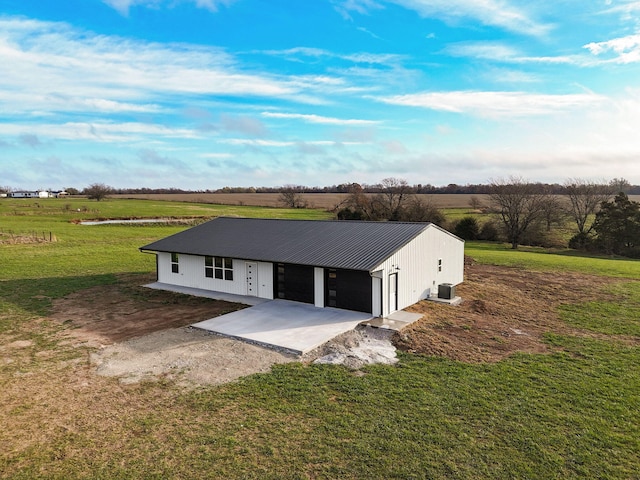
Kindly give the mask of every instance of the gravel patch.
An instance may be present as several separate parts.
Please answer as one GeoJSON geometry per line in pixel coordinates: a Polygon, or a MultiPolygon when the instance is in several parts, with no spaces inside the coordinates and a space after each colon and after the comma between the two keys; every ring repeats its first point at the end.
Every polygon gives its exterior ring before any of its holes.
{"type": "Polygon", "coordinates": [[[282,350],[264,347],[189,327],[164,330],[107,346],[91,354],[91,361],[99,376],[118,377],[122,384],[136,383],[145,380],[172,379],[183,385],[213,385],[227,383],[251,374],[269,372],[274,364],[280,364],[296,361],[311,363],[342,365],[355,370],[372,363],[392,364],[397,362],[396,351],[390,340],[393,333],[387,330],[368,327],[361,327],[343,334],[304,356],[297,356],[282,350]]]}

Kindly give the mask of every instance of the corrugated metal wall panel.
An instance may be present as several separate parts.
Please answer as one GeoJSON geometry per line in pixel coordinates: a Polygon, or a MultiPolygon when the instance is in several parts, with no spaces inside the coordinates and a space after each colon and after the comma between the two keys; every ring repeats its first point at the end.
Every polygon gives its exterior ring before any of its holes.
{"type": "Polygon", "coordinates": [[[325,305],[325,300],[324,277],[324,269],[319,267],[314,267],[314,293],[315,301],[314,303],[316,307],[323,308],[325,305]]]}
{"type": "Polygon", "coordinates": [[[463,280],[464,256],[464,242],[449,233],[431,226],[381,264],[379,268],[383,271],[382,280],[382,289],[383,317],[393,313],[389,303],[389,274],[397,272],[398,286],[397,296],[398,300],[398,310],[405,308],[429,296],[442,283],[460,284],[463,280]],[[438,272],[438,259],[442,259],[442,271],[438,272]]]}
{"type": "MultiPolygon", "coordinates": [[[[205,277],[205,260],[203,256],[196,256],[183,254],[179,254],[179,273],[173,273],[171,269],[171,254],[160,252],[158,256],[158,281],[163,283],[239,295],[246,295],[246,261],[238,259],[233,259],[233,281],[205,277]]],[[[258,297],[273,299],[273,282],[272,264],[258,261],[258,297]]]]}

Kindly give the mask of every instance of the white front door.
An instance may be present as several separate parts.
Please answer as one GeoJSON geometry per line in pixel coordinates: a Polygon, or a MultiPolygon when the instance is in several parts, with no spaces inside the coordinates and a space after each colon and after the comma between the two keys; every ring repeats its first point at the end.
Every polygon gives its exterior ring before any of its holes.
{"type": "Polygon", "coordinates": [[[389,314],[393,313],[393,312],[397,311],[398,307],[397,293],[398,283],[398,273],[393,273],[389,275],[389,314]]]}
{"type": "Polygon", "coordinates": [[[246,294],[249,296],[258,296],[258,272],[257,263],[248,262],[244,265],[246,265],[246,294]]]}

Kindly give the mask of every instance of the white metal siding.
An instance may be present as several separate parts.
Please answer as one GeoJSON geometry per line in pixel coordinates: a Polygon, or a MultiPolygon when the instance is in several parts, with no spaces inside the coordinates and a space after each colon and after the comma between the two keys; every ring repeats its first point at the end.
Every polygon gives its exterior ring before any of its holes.
{"type": "MultiPolygon", "coordinates": [[[[171,269],[171,253],[158,252],[158,282],[226,293],[241,295],[246,295],[246,261],[238,259],[233,259],[233,281],[205,277],[205,257],[199,256],[179,254],[179,273],[173,273],[171,269]]],[[[252,262],[258,264],[258,297],[273,299],[273,272],[271,263],[261,262],[252,262]]]]}
{"type": "Polygon", "coordinates": [[[389,274],[397,273],[398,285],[397,294],[398,310],[403,309],[436,292],[437,286],[442,283],[448,283],[456,285],[463,281],[464,256],[464,242],[437,227],[431,226],[424,231],[382,263],[378,269],[382,270],[382,315],[386,316],[394,312],[389,303],[389,274]],[[438,259],[442,259],[442,271],[438,273],[438,259]]]}
{"type": "Polygon", "coordinates": [[[314,267],[314,303],[316,307],[322,308],[325,306],[324,269],[320,267],[314,267]]]}
{"type": "Polygon", "coordinates": [[[382,309],[381,311],[382,303],[381,301],[383,292],[382,271],[377,271],[372,273],[372,279],[371,277],[372,285],[372,314],[374,317],[378,317],[382,316],[382,309]]]}

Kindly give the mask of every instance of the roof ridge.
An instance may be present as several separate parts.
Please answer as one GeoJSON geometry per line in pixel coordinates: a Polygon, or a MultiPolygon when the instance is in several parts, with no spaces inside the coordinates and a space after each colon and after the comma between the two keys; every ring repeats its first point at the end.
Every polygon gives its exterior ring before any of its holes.
{"type": "Polygon", "coordinates": [[[326,222],[348,224],[371,224],[382,225],[386,224],[391,225],[422,225],[426,226],[431,224],[434,222],[420,222],[402,221],[380,220],[351,220],[329,219],[301,219],[279,218],[246,217],[228,216],[222,215],[212,219],[212,220],[221,219],[246,220],[276,221],[297,222],[326,222]]]}

